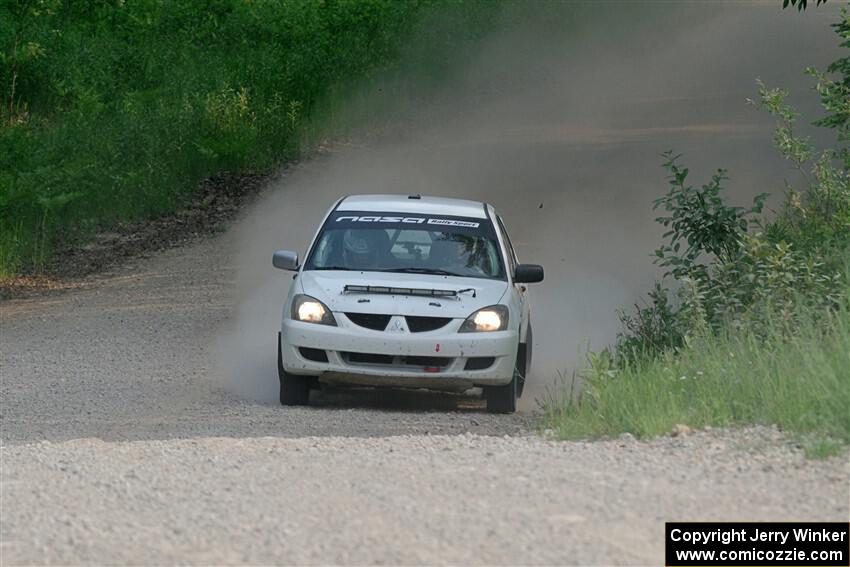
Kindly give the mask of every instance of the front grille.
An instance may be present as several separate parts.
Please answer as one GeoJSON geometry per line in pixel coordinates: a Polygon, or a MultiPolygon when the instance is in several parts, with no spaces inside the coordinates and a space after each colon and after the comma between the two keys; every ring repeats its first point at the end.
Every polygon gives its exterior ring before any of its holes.
{"type": "Polygon", "coordinates": [[[452,359],[445,357],[434,357],[412,356],[403,358],[404,364],[415,366],[440,367],[444,367],[448,366],[452,359]]]}
{"type": "Polygon", "coordinates": [[[465,370],[483,370],[488,368],[492,366],[495,360],[495,357],[470,357],[467,361],[465,365],[465,370]]]}
{"type": "Polygon", "coordinates": [[[344,352],[343,355],[344,360],[351,363],[358,364],[385,364],[389,365],[393,364],[394,356],[368,353],[344,352]]]}
{"type": "Polygon", "coordinates": [[[299,347],[299,352],[301,356],[310,361],[326,363],[328,362],[327,354],[325,350],[305,347],[299,347]]]}
{"type": "Polygon", "coordinates": [[[424,332],[436,330],[441,328],[448,324],[452,318],[440,317],[416,316],[407,316],[406,320],[408,328],[411,332],[424,332]]]}
{"type": "Polygon", "coordinates": [[[349,320],[359,326],[379,331],[384,331],[392,316],[383,314],[351,313],[345,313],[349,320]]]}
{"type": "Polygon", "coordinates": [[[342,352],[341,355],[344,361],[351,364],[359,364],[380,365],[402,367],[431,367],[444,368],[450,365],[455,359],[450,357],[414,356],[397,356],[369,353],[342,352]]]}

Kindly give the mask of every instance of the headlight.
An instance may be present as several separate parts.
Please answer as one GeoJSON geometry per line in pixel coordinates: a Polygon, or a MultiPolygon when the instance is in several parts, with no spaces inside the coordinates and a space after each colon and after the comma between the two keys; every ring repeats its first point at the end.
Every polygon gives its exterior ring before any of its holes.
{"type": "Polygon", "coordinates": [[[475,312],[467,318],[461,326],[458,332],[485,332],[505,330],[508,324],[508,310],[506,306],[502,305],[494,305],[479,310],[475,312]]]}
{"type": "Polygon", "coordinates": [[[318,300],[307,295],[300,294],[295,296],[292,304],[291,315],[292,319],[300,321],[334,326],[338,326],[331,312],[328,307],[318,300]]]}

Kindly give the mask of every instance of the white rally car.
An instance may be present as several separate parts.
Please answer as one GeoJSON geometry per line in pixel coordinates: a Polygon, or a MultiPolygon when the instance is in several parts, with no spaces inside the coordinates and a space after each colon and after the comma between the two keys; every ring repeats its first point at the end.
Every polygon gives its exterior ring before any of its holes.
{"type": "Polygon", "coordinates": [[[273,257],[274,267],[297,272],[284,306],[277,348],[281,404],[307,405],[310,390],[321,382],[461,391],[482,386],[489,412],[514,412],[531,364],[532,339],[526,283],[543,281],[543,267],[519,263],[501,218],[489,204],[464,200],[421,196],[367,195],[342,198],[328,211],[302,265],[296,252],[276,251],[273,257]]]}

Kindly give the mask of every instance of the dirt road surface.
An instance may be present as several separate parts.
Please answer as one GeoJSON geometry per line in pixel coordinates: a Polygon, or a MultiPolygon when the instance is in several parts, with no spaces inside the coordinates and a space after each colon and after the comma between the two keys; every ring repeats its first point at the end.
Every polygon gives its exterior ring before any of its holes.
{"type": "Polygon", "coordinates": [[[554,442],[537,435],[530,411],[512,416],[488,416],[475,399],[414,393],[391,395],[368,391],[321,396],[314,408],[282,408],[272,402],[247,401],[211,381],[217,331],[233,312],[231,238],[225,235],[134,263],[88,282],[81,290],[2,303],[2,453],[0,549],[2,565],[141,563],[145,564],[282,563],[657,564],[661,556],[664,519],[836,520],[847,519],[848,473],[846,460],[808,461],[776,431],[769,429],[709,433],[652,441],[554,442]]]}
{"type": "MultiPolygon", "coordinates": [[[[129,263],[84,281],[78,289],[0,303],[0,564],[654,564],[662,563],[664,520],[848,520],[848,455],[824,461],[807,461],[789,438],[770,428],[706,432],[646,441],[555,442],[539,434],[534,401],[560,371],[570,372],[586,343],[600,347],[619,328],[615,309],[639,299],[657,275],[648,257],[659,238],[649,203],[665,189],[657,154],[671,147],[684,152],[698,184],[716,167],[729,167],[736,205],[760,191],[782,186],[787,167],[770,147],[770,120],[744,105],[756,75],[785,86],[808,64],[822,66],[833,58],[824,8],[805,21],[790,18],[771,8],[747,17],[711,9],[711,19],[683,18],[696,28],[654,45],[658,34],[636,31],[627,51],[608,43],[608,32],[576,37],[576,46],[521,68],[523,81],[535,72],[545,80],[513,89],[486,81],[465,100],[450,88],[453,113],[428,128],[305,163],[270,185],[257,204],[225,233],[129,263]],[[274,333],[289,277],[269,267],[274,248],[304,249],[323,210],[340,194],[378,191],[435,193],[490,200],[503,214],[523,260],[545,264],[548,278],[534,291],[535,361],[529,395],[517,416],[488,416],[476,398],[422,393],[332,392],[319,396],[309,408],[282,408],[275,402],[274,333]]],[[[517,76],[505,60],[529,52],[496,42],[497,64],[475,66],[517,76]]],[[[460,74],[474,88],[474,72],[460,74]]]]}

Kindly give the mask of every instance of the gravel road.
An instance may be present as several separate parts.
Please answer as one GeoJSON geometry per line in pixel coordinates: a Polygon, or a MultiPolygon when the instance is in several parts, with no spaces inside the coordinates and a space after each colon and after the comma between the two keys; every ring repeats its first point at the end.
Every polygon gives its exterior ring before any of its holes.
{"type": "Polygon", "coordinates": [[[214,384],[210,351],[215,331],[232,313],[232,268],[211,263],[209,257],[229,257],[233,241],[227,234],[134,263],[84,283],[79,290],[2,303],[2,463],[0,517],[0,564],[266,564],[270,563],[657,564],[661,556],[664,519],[839,520],[848,518],[848,470],[846,457],[808,462],[777,430],[762,428],[732,432],[718,431],[652,441],[554,442],[537,435],[532,414],[489,416],[473,398],[410,393],[399,396],[367,391],[324,395],[309,409],[246,401],[214,384]]]}
{"type": "MultiPolygon", "coordinates": [[[[527,429],[528,416],[499,417],[481,413],[445,413],[409,411],[424,407],[436,410],[480,406],[477,401],[454,396],[403,394],[399,397],[376,391],[340,392],[318,398],[316,408],[283,410],[272,400],[261,403],[250,402],[217,385],[216,352],[219,330],[231,318],[234,307],[233,238],[229,234],[172,250],[154,258],[130,263],[111,273],[83,281],[80,289],[33,299],[5,301],[0,306],[2,322],[2,430],[4,442],[19,443],[44,440],[57,441],[87,437],[118,441],[215,436],[380,436],[385,435],[459,433],[469,430],[485,434],[515,433],[527,429]]],[[[273,391],[277,387],[273,364],[275,334],[272,329],[256,346],[271,362],[269,374],[262,377],[273,391]]]]}
{"type": "Polygon", "coordinates": [[[818,8],[804,21],[770,7],[769,12],[725,15],[720,25],[690,17],[702,27],[655,44],[658,29],[635,31],[628,53],[609,43],[608,30],[532,66],[510,67],[503,60],[534,50],[494,48],[499,58],[474,71],[546,72],[539,87],[471,90],[470,105],[448,88],[456,113],[434,131],[302,165],[225,233],[123,265],[80,282],[75,289],[0,304],[0,564],[662,564],[664,520],[846,520],[850,514],[850,476],[847,453],[826,461],[807,461],[793,442],[772,428],[704,432],[647,441],[556,442],[538,434],[533,402],[515,416],[488,415],[475,397],[362,390],[322,393],[309,408],[283,408],[274,402],[274,325],[288,279],[268,266],[275,246],[303,247],[324,208],[339,194],[390,190],[487,198],[503,212],[522,259],[546,264],[547,280],[535,289],[535,367],[532,378],[542,385],[586,343],[609,340],[619,327],[614,309],[637,300],[655,278],[648,255],[659,240],[649,203],[665,187],[656,154],[672,146],[686,153],[700,184],[715,166],[728,166],[737,182],[736,205],[761,190],[783,186],[786,165],[770,146],[770,122],[742,104],[756,75],[786,86],[790,70],[828,63],[826,35],[827,9],[818,8]],[[779,41],[753,32],[770,28],[788,49],[763,49],[779,41]],[[606,89],[608,76],[621,81],[606,89]]]}
{"type": "Polygon", "coordinates": [[[3,563],[276,564],[660,564],[664,519],[836,520],[847,519],[847,464],[806,462],[783,446],[772,430],[753,431],[644,442],[559,443],[526,436],[414,435],[374,438],[310,437],[202,438],[123,442],[88,439],[4,447],[3,563]],[[758,443],[764,448],[757,453],[740,449],[742,443],[758,443]]]}

